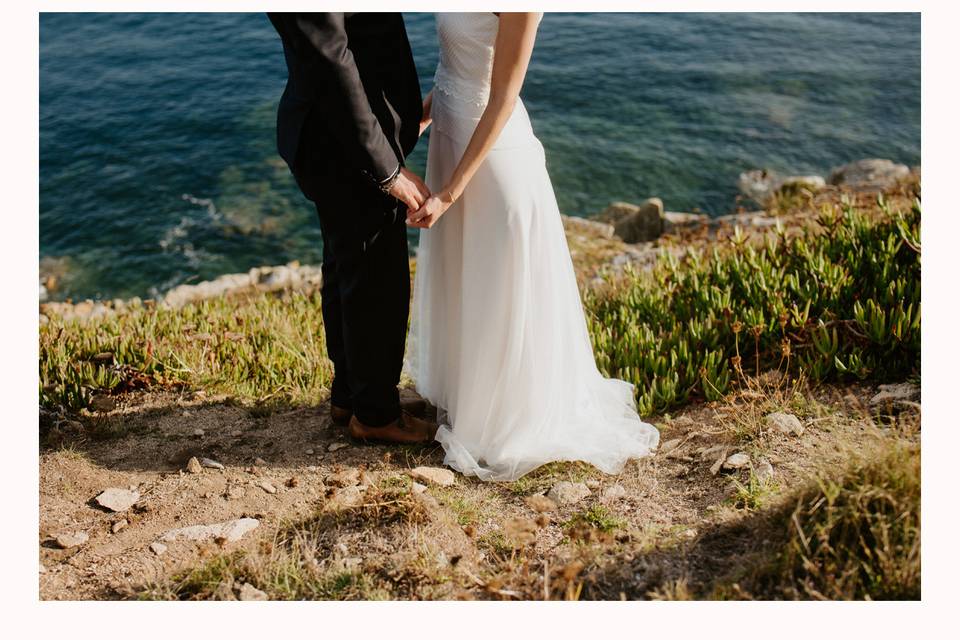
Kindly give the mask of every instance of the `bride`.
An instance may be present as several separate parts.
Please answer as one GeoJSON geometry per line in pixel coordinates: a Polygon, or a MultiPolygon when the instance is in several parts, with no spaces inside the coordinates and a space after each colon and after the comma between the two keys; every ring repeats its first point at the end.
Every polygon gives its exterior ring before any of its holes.
{"type": "Polygon", "coordinates": [[[647,456],[658,443],[658,430],[638,418],[630,383],[603,377],[596,366],[560,215],[546,167],[543,147],[532,131],[529,117],[519,95],[535,41],[541,14],[443,13],[437,15],[440,58],[433,89],[425,100],[421,132],[431,125],[426,180],[433,195],[407,217],[407,224],[421,229],[407,367],[421,395],[441,409],[437,439],[445,449],[445,465],[485,480],[513,480],[548,461],[587,461],[606,473],[619,473],[628,459],[647,456]]]}

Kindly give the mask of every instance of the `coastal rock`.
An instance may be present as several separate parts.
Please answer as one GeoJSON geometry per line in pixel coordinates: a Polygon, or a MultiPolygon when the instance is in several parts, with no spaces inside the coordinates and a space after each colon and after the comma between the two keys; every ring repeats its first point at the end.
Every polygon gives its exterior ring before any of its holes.
{"type": "Polygon", "coordinates": [[[781,412],[775,412],[767,415],[764,420],[768,428],[770,428],[784,435],[790,435],[799,436],[803,434],[804,429],[798,418],[794,415],[781,412]]]}
{"type": "Polygon", "coordinates": [[[577,503],[591,494],[589,487],[584,483],[575,483],[567,481],[561,481],[552,487],[546,496],[558,504],[565,505],[577,503]]]}
{"type": "Polygon", "coordinates": [[[743,213],[719,216],[711,221],[711,225],[717,225],[726,224],[732,226],[763,228],[767,228],[775,226],[779,218],[775,217],[769,216],[763,210],[743,213]]]}
{"type": "Polygon", "coordinates": [[[55,543],[62,549],[69,549],[83,545],[89,540],[89,535],[84,532],[64,532],[54,536],[55,543]]]}
{"type": "Polygon", "coordinates": [[[827,185],[823,177],[816,175],[783,176],[774,171],[763,169],[756,169],[739,174],[737,186],[741,193],[762,206],[766,206],[782,190],[791,188],[796,189],[807,189],[815,192],[821,190],[827,185]]]}
{"type": "Polygon", "coordinates": [[[138,492],[120,488],[108,488],[99,494],[95,499],[96,503],[107,510],[115,512],[122,512],[128,509],[139,500],[140,496],[138,492]]]}
{"type": "Polygon", "coordinates": [[[849,188],[860,191],[880,191],[894,187],[897,183],[910,175],[910,169],[905,165],[895,163],[887,159],[864,159],[858,161],[842,165],[831,170],[829,178],[830,184],[849,188]]]}
{"type": "Polygon", "coordinates": [[[598,219],[613,225],[615,235],[621,238],[626,243],[634,243],[651,241],[659,238],[663,231],[664,227],[662,216],[664,211],[662,200],[654,197],[646,200],[639,205],[621,202],[614,202],[598,215],[598,219]]]}
{"type": "Polygon", "coordinates": [[[456,480],[455,474],[448,469],[420,466],[406,472],[414,479],[428,484],[432,484],[440,486],[450,486],[454,484],[456,480]]]}
{"type": "Polygon", "coordinates": [[[186,541],[204,541],[218,539],[222,539],[229,543],[239,540],[245,535],[259,526],[259,520],[254,518],[240,518],[230,521],[206,525],[196,525],[169,530],[162,535],[160,540],[164,542],[186,541]]]}
{"type": "Polygon", "coordinates": [[[609,239],[614,236],[614,227],[610,224],[603,222],[573,216],[561,215],[564,226],[566,230],[575,232],[586,235],[609,239]]]}
{"type": "Polygon", "coordinates": [[[662,216],[663,224],[663,232],[668,233],[675,232],[683,228],[695,228],[701,225],[710,223],[710,217],[704,214],[676,212],[664,212],[662,216]]]}

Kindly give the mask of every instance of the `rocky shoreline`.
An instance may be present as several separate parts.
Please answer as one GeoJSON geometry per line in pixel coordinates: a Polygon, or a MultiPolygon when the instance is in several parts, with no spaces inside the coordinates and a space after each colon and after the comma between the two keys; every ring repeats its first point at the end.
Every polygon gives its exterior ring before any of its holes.
{"type": "MultiPolygon", "coordinates": [[[[761,230],[775,226],[782,218],[770,209],[782,194],[799,194],[810,197],[823,192],[837,191],[861,194],[887,191],[909,178],[919,176],[920,169],[882,159],[864,159],[834,168],[827,177],[812,175],[782,175],[764,168],[741,173],[737,182],[744,202],[757,208],[748,211],[741,205],[736,213],[715,217],[694,213],[666,211],[662,199],[654,197],[637,204],[614,202],[590,219],[562,215],[572,255],[582,282],[587,286],[601,283],[600,267],[617,272],[629,265],[634,269],[650,268],[663,250],[679,253],[684,251],[683,238],[687,233],[704,231],[714,235],[718,229],[738,227],[761,230]],[[662,243],[664,237],[680,238],[681,242],[662,243]]],[[[285,291],[311,292],[319,289],[322,279],[320,267],[294,261],[283,265],[255,267],[245,273],[224,274],[212,280],[176,286],[156,299],[125,299],[45,302],[55,281],[40,277],[40,324],[55,316],[65,319],[95,320],[132,307],[155,305],[175,308],[213,298],[285,291]]]]}

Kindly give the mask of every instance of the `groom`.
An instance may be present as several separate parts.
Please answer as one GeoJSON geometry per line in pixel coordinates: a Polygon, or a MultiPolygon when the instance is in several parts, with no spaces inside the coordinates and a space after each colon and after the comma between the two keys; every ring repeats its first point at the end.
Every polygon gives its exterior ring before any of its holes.
{"type": "Polygon", "coordinates": [[[278,148],[305,196],[316,204],[323,238],[322,309],[328,353],[336,368],[331,393],[331,415],[335,423],[348,426],[352,437],[399,443],[429,442],[436,426],[411,414],[424,408],[423,400],[401,407],[397,386],[401,373],[409,307],[410,281],[405,222],[407,210],[417,210],[430,194],[422,180],[404,167],[404,161],[417,143],[422,107],[418,78],[401,14],[388,13],[272,13],[268,16],[281,37],[289,77],[279,105],[277,124],[278,148]]]}

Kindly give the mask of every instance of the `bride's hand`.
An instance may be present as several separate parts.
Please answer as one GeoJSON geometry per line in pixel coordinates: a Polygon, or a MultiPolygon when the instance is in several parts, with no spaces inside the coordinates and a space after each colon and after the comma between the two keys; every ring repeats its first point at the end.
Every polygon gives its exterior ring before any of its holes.
{"type": "Polygon", "coordinates": [[[430,229],[452,204],[454,201],[448,190],[443,192],[431,195],[418,210],[408,212],[407,223],[410,227],[425,229],[430,229]]]}
{"type": "Polygon", "coordinates": [[[422,116],[420,122],[418,135],[422,136],[424,132],[430,125],[432,121],[432,117],[431,113],[432,109],[432,100],[433,92],[431,90],[423,101],[422,110],[422,116]]]}

